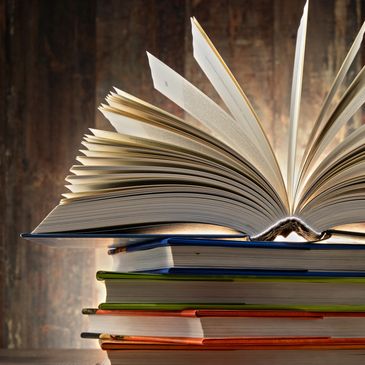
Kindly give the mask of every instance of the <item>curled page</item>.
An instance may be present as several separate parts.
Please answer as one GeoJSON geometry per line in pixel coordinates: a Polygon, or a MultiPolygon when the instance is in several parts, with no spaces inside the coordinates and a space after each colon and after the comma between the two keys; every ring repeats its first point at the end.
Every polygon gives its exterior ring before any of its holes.
{"type": "Polygon", "coordinates": [[[318,141],[313,147],[310,152],[306,167],[310,172],[310,168],[318,161],[320,156],[325,149],[336,135],[337,133],[345,124],[365,102],[365,66],[364,66],[349,87],[333,112],[318,137],[318,141]]]}
{"type": "Polygon", "coordinates": [[[195,18],[191,18],[192,29],[194,57],[197,62],[231,113],[238,128],[245,131],[251,140],[261,147],[263,153],[263,157],[271,167],[272,166],[279,184],[281,184],[285,196],[285,186],[282,177],[279,165],[269,142],[265,134],[258,117],[255,112],[247,97],[209,38],[195,18]]]}
{"type": "MultiPolygon", "coordinates": [[[[257,169],[266,179],[269,184],[278,192],[282,190],[272,165],[267,163],[262,152],[242,129],[238,128],[234,119],[212,100],[184,78],[162,62],[152,55],[148,53],[149,62],[155,89],[159,91],[186,111],[206,126],[211,132],[212,136],[220,140],[233,149],[246,160],[253,164],[257,169]]],[[[282,194],[280,199],[284,200],[282,194]]]]}
{"type": "Polygon", "coordinates": [[[365,22],[364,22],[353,43],[341,66],[323,103],[309,138],[307,147],[303,157],[303,164],[311,149],[314,145],[317,137],[324,127],[324,126],[328,120],[329,116],[327,116],[331,104],[335,95],[343,81],[359,50],[364,37],[365,29],[365,22]]]}
{"type": "Polygon", "coordinates": [[[297,35],[294,66],[292,85],[291,96],[290,114],[289,137],[288,165],[287,168],[287,187],[290,209],[291,214],[294,208],[294,186],[296,179],[296,171],[295,167],[297,147],[297,137],[300,106],[302,86],[303,71],[305,51],[306,36],[308,12],[308,0],[304,8],[303,13],[297,35]]]}

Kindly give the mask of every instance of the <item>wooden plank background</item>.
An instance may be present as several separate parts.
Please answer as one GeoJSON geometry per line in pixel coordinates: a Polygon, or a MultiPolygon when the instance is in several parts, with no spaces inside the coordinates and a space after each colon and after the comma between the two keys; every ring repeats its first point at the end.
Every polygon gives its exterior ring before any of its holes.
{"type": "MultiPolygon", "coordinates": [[[[111,88],[116,86],[180,115],[182,111],[153,90],[145,51],[150,51],[215,99],[216,95],[194,62],[192,54],[189,16],[196,16],[230,67],[255,107],[281,160],[285,161],[292,65],[296,31],[305,0],[112,0],[64,1],[30,0],[0,0],[0,161],[1,165],[0,320],[0,346],[7,348],[84,347],[95,346],[92,342],[79,339],[79,332],[84,324],[80,311],[82,307],[97,305],[98,299],[95,284],[95,267],[103,258],[104,252],[52,249],[27,243],[18,238],[20,232],[30,231],[57,204],[64,187],[64,178],[76,155],[82,135],[89,127],[110,128],[96,108],[111,88]]],[[[365,0],[311,0],[310,7],[300,137],[307,136],[322,100],[356,33],[365,17],[365,0]]],[[[364,54],[356,62],[353,73],[363,64],[364,54]]],[[[360,112],[352,123],[358,125],[364,122],[360,112]]],[[[301,148],[306,139],[301,137],[301,148]]]]}

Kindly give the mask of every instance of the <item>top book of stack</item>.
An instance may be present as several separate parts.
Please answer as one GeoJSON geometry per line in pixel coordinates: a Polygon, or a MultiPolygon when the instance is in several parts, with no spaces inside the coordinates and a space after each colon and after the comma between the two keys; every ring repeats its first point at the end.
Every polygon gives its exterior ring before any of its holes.
{"type": "Polygon", "coordinates": [[[273,240],[279,234],[285,237],[293,230],[308,240],[316,240],[327,236],[333,227],[365,221],[365,124],[354,130],[334,147],[333,142],[338,131],[346,124],[365,101],[365,67],[360,70],[342,94],[340,88],[360,48],[365,29],[365,23],[361,28],[339,70],[316,118],[304,153],[299,164],[297,153],[298,129],[308,12],[306,3],[297,35],[290,108],[288,163],[286,171],[282,171],[260,121],[248,99],[213,44],[195,18],[191,18],[194,57],[226,106],[225,110],[181,76],[148,52],[154,87],[193,117],[188,120],[181,119],[157,107],[115,88],[107,97],[100,109],[117,132],[92,129],[84,136],[82,154],[75,159],[80,163],[70,168],[72,174],[66,177],[68,192],[64,194],[60,204],[34,229],[33,234],[58,233],[118,233],[135,231],[144,227],[169,227],[173,224],[203,224],[222,228],[221,232],[228,234],[245,234],[253,240],[273,240]]]}

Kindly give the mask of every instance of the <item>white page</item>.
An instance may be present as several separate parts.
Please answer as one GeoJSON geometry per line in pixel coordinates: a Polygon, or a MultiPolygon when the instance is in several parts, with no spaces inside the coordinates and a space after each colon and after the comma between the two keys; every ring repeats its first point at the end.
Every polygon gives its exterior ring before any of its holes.
{"type": "Polygon", "coordinates": [[[311,150],[318,142],[317,140],[320,133],[322,131],[330,116],[328,115],[330,107],[334,97],[343,81],[359,50],[362,43],[365,31],[365,22],[364,22],[354,41],[341,66],[323,103],[308,140],[301,164],[296,185],[296,189],[298,189],[302,179],[304,179],[306,165],[311,161],[307,161],[310,155],[311,150]]]}
{"type": "Polygon", "coordinates": [[[232,148],[244,158],[252,163],[275,189],[276,191],[280,192],[280,186],[272,166],[267,164],[263,156],[263,152],[255,146],[251,139],[238,128],[233,118],[229,115],[219,106],[207,96],[181,76],[155,57],[148,53],[149,62],[155,89],[159,91],[186,111],[206,126],[211,132],[213,136],[232,148]]]}
{"type": "Polygon", "coordinates": [[[287,172],[287,186],[290,208],[290,212],[293,212],[294,194],[294,186],[296,179],[296,170],[295,166],[296,162],[297,142],[298,123],[299,119],[302,85],[305,49],[306,36],[308,13],[308,1],[307,1],[304,8],[297,35],[296,44],[294,67],[292,85],[291,95],[290,116],[289,137],[288,165],[287,172]]]}
{"type": "Polygon", "coordinates": [[[193,45],[194,57],[232,114],[236,122],[238,128],[245,131],[250,138],[263,149],[265,161],[276,169],[277,179],[282,181],[284,191],[285,189],[281,174],[280,169],[273,151],[263,130],[260,122],[252,106],[236,80],[227,66],[204,31],[195,18],[191,18],[192,27],[193,45]]]}
{"type": "Polygon", "coordinates": [[[304,194],[306,194],[313,184],[324,174],[335,167],[334,165],[344,156],[358,148],[365,143],[365,125],[362,125],[347,137],[331,151],[328,154],[313,171],[309,176],[307,175],[305,179],[302,180],[301,188],[298,192],[298,203],[296,206],[296,211],[300,210],[299,202],[301,201],[304,194]]]}
{"type": "Polygon", "coordinates": [[[257,135],[263,132],[259,128],[257,117],[254,112],[246,97],[241,90],[237,82],[205,33],[195,18],[191,19],[193,43],[193,54],[196,61],[224,102],[235,119],[244,122],[238,125],[239,128],[246,127],[246,133],[254,140],[258,143],[262,140],[257,135]]]}
{"type": "Polygon", "coordinates": [[[351,47],[337,74],[333,83],[324,101],[322,106],[318,117],[316,121],[309,139],[306,153],[304,157],[309,153],[310,147],[315,144],[315,138],[323,128],[324,124],[329,120],[325,117],[328,112],[330,105],[333,100],[334,96],[338,90],[344,79],[350,67],[360,48],[363,38],[365,31],[365,22],[364,22],[351,47]]]}
{"type": "Polygon", "coordinates": [[[365,102],[365,65],[350,86],[349,86],[339,104],[330,117],[320,136],[316,149],[311,151],[312,155],[308,165],[308,170],[310,173],[312,167],[318,164],[320,156],[325,149],[336,135],[337,133],[345,124],[365,102]]]}
{"type": "MultiPolygon", "coordinates": [[[[219,159],[224,159],[224,156],[216,150],[205,144],[201,143],[177,133],[175,133],[169,130],[147,123],[115,113],[104,108],[100,108],[101,111],[110,122],[119,134],[151,140],[155,142],[167,143],[200,153],[219,159]]],[[[102,137],[110,135],[111,132],[101,131],[93,129],[90,129],[94,135],[102,137]]],[[[116,134],[113,138],[118,138],[116,134]]]]}

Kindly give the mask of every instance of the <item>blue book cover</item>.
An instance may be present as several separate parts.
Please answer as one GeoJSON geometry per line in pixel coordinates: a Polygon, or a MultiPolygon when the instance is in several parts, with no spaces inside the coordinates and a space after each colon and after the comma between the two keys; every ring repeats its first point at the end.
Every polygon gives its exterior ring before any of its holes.
{"type": "MultiPolygon", "coordinates": [[[[262,250],[262,255],[269,255],[270,250],[292,250],[294,256],[304,251],[333,251],[345,251],[351,250],[364,252],[365,245],[359,244],[342,244],[283,242],[257,242],[209,238],[177,237],[167,237],[169,238],[156,239],[149,242],[136,243],[122,249],[110,249],[109,253],[116,256],[119,252],[130,253],[141,252],[163,247],[174,247],[178,246],[191,247],[191,252],[195,253],[199,252],[199,248],[204,247],[216,248],[229,247],[237,249],[237,255],[246,255],[250,249],[262,250]]],[[[248,265],[249,268],[245,268],[246,264],[241,267],[217,267],[217,265],[212,265],[215,267],[199,267],[198,263],[193,267],[185,267],[178,264],[174,257],[174,263],[168,264],[164,267],[150,268],[145,267],[141,268],[134,267],[128,270],[133,270],[137,272],[194,275],[244,275],[265,276],[269,275],[278,276],[328,277],[365,277],[365,270],[361,270],[361,266],[353,269],[352,265],[348,265],[347,269],[336,269],[336,266],[327,265],[323,270],[317,266],[312,267],[308,266],[308,270],[304,267],[279,267],[275,266],[275,259],[269,263],[267,267],[260,266],[248,265]]],[[[119,257],[115,256],[117,262],[119,262],[119,257]]],[[[308,259],[306,254],[304,259],[308,259]]],[[[123,265],[119,267],[122,270],[123,265]]],[[[118,271],[119,266],[116,266],[118,271]]],[[[332,260],[332,258],[326,260],[332,260]]]]}
{"type": "Polygon", "coordinates": [[[222,239],[217,239],[216,237],[206,238],[182,237],[168,237],[166,238],[157,239],[147,242],[140,242],[130,245],[126,248],[127,252],[131,252],[139,250],[144,250],[166,246],[177,246],[181,245],[186,246],[215,246],[219,247],[252,248],[275,249],[311,250],[365,250],[365,244],[350,244],[346,243],[342,244],[298,242],[249,241],[222,239]]]}

